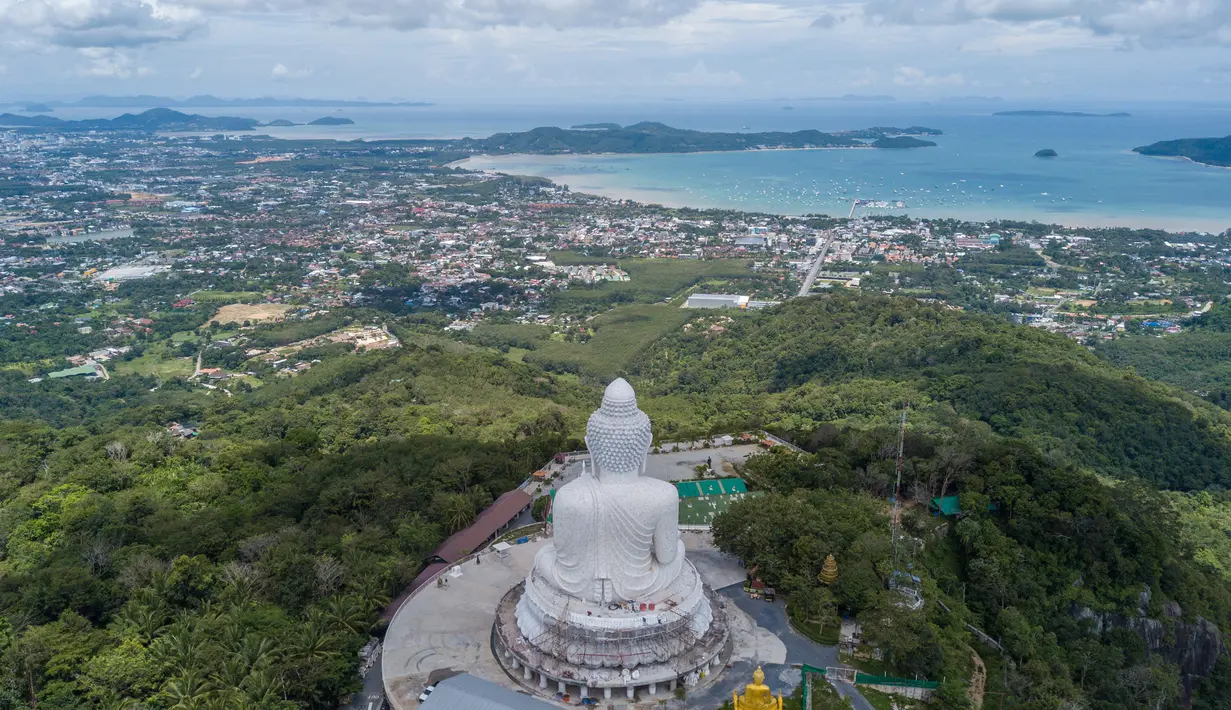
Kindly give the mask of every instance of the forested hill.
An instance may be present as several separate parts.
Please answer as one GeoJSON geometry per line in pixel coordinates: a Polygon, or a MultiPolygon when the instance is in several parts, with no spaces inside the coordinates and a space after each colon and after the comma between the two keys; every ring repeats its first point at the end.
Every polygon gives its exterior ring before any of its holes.
{"type": "Polygon", "coordinates": [[[1099,343],[1098,353],[1117,366],[1131,367],[1144,376],[1170,383],[1199,395],[1225,409],[1231,409],[1231,304],[1220,304],[1193,321],[1191,328],[1185,328],[1183,332],[1161,338],[1146,332],[1134,333],[1130,331],[1127,336],[1099,343]]]}
{"type": "Polygon", "coordinates": [[[1222,167],[1231,167],[1231,136],[1220,138],[1203,138],[1162,141],[1146,146],[1134,148],[1134,152],[1151,156],[1187,158],[1195,162],[1222,167]]]}
{"type": "Polygon", "coordinates": [[[183,382],[120,375],[108,381],[30,383],[17,371],[0,372],[0,693],[0,708],[52,710],[218,707],[270,710],[334,709],[340,696],[357,688],[357,655],[385,602],[403,590],[430,551],[557,451],[578,448],[576,432],[599,395],[493,353],[413,333],[402,333],[404,349],[328,358],[300,376],[231,397],[211,397],[183,382]],[[166,431],[172,421],[200,428],[200,437],[181,440],[166,431]]]}
{"type": "MultiPolygon", "coordinates": [[[[677,153],[707,151],[735,151],[762,148],[861,147],[872,145],[865,141],[879,141],[909,135],[940,135],[941,131],[917,126],[908,128],[879,127],[831,133],[809,130],[790,132],[708,132],[675,128],[656,122],[644,122],[623,127],[612,124],[575,129],[541,127],[518,133],[498,133],[484,139],[464,139],[450,143],[452,147],[491,154],[522,153],[554,154],[559,153],[677,153]]],[[[892,142],[882,147],[920,147],[936,145],[926,140],[912,143],[892,142]]]]}
{"type": "Polygon", "coordinates": [[[1147,380],[1113,366],[1066,339],[985,316],[961,312],[908,299],[837,293],[793,301],[761,314],[744,314],[716,330],[698,326],[666,338],[647,353],[638,368],[643,384],[666,399],[656,404],[668,423],[674,412],[709,411],[708,420],[678,418],[684,428],[712,424],[723,429],[744,422],[762,421],[789,436],[806,439],[823,423],[847,420],[884,424],[892,419],[894,407],[909,399],[920,422],[941,420],[956,415],[986,421],[996,433],[1027,441],[1045,453],[1114,477],[1136,476],[1162,487],[1186,490],[1231,483],[1231,414],[1169,386],[1147,380]]]}

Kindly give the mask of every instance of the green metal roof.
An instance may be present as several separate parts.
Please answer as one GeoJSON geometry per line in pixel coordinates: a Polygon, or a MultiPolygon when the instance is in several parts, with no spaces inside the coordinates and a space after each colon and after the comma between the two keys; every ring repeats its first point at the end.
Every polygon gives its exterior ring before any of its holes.
{"type": "Polygon", "coordinates": [[[675,485],[681,498],[747,493],[746,483],[741,478],[726,478],[724,479],[708,479],[684,481],[676,481],[675,485]]]}
{"type": "Polygon", "coordinates": [[[67,369],[49,373],[47,376],[50,378],[60,378],[79,375],[92,375],[96,374],[95,368],[91,365],[82,365],[77,367],[67,369]]]}
{"type": "Polygon", "coordinates": [[[944,515],[955,515],[960,513],[961,509],[958,496],[934,497],[931,503],[931,507],[938,510],[944,515]]]}

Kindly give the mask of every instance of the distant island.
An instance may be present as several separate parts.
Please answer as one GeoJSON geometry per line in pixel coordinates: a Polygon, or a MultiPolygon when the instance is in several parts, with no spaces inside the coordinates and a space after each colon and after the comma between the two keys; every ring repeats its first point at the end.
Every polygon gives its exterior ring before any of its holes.
{"type": "Polygon", "coordinates": [[[544,127],[516,133],[499,133],[484,139],[466,138],[451,142],[452,146],[462,150],[492,154],[682,153],[709,151],[733,151],[771,149],[840,148],[907,148],[931,146],[936,144],[912,138],[908,145],[895,139],[921,135],[942,135],[939,130],[916,126],[907,128],[883,127],[828,133],[812,130],[789,132],[737,133],[696,131],[676,128],[657,122],[643,122],[623,127],[613,124],[589,124],[571,129],[544,127]],[[877,145],[888,138],[895,140],[877,145]]]}
{"type": "Polygon", "coordinates": [[[162,96],[148,95],[120,96],[104,96],[97,95],[85,97],[75,102],[46,102],[50,106],[105,107],[120,108],[172,107],[187,108],[228,107],[422,107],[434,105],[427,102],[379,102],[359,100],[351,100],[265,97],[228,99],[207,95],[198,95],[182,100],[162,96]]]}
{"type": "Polygon", "coordinates": [[[1035,157],[1046,158],[1051,158],[1058,157],[1058,153],[1053,149],[1044,149],[1037,151],[1034,155],[1035,157]]]}
{"type": "Polygon", "coordinates": [[[1163,157],[1181,157],[1202,164],[1220,167],[1231,167],[1231,136],[1220,138],[1208,138],[1186,139],[1159,142],[1146,146],[1137,147],[1132,150],[1143,155],[1163,157]]]}
{"type": "MultiPolygon", "coordinates": [[[[43,130],[72,132],[81,131],[141,131],[145,132],[168,131],[246,131],[261,127],[286,127],[302,125],[285,119],[276,119],[267,123],[261,123],[255,119],[236,117],[212,117],[185,113],[165,108],[155,108],[136,114],[127,113],[112,119],[66,120],[44,115],[26,116],[9,113],[0,114],[0,126],[29,128],[43,130]]],[[[348,118],[336,117],[321,117],[306,125],[325,126],[351,125],[355,122],[348,118]]]]}
{"type": "Polygon", "coordinates": [[[28,103],[21,110],[28,113],[49,113],[54,111],[53,107],[43,103],[28,103]]]}
{"type": "Polygon", "coordinates": [[[1055,116],[1060,117],[1099,117],[1106,118],[1110,117],[1115,118],[1130,117],[1131,114],[1124,112],[1118,112],[1105,114],[1101,114],[1078,112],[1070,112],[1046,110],[1017,110],[1015,111],[1008,111],[996,112],[991,115],[998,116],[1035,117],[1055,116]]]}
{"type": "Polygon", "coordinates": [[[318,126],[328,126],[353,125],[354,121],[348,118],[340,117],[329,117],[327,116],[310,121],[307,125],[318,126]]]}
{"type": "Polygon", "coordinates": [[[10,113],[0,114],[0,126],[24,127],[60,131],[169,131],[224,130],[234,131],[251,130],[261,124],[256,119],[231,117],[210,117],[185,113],[165,108],[156,108],[137,114],[127,113],[112,119],[66,120],[43,115],[23,116],[10,113]]]}

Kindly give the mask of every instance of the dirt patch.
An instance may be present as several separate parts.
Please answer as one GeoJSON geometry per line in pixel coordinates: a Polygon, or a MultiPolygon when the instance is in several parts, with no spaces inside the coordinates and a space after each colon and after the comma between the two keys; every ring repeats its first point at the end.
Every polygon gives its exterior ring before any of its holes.
{"type": "Polygon", "coordinates": [[[982,708],[984,699],[987,676],[985,665],[978,653],[972,649],[971,653],[973,665],[973,670],[968,689],[968,696],[972,703],[976,709],[982,708]]]}
{"type": "Polygon", "coordinates": [[[279,319],[292,307],[281,304],[230,304],[220,308],[211,320],[221,323],[241,323],[245,321],[256,322],[279,319]]]}

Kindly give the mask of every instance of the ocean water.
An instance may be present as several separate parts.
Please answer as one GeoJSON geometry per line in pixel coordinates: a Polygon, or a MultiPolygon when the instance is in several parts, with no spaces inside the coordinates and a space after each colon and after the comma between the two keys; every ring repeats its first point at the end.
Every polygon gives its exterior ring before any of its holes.
{"type": "MultiPolygon", "coordinates": [[[[937,147],[906,150],[849,150],[765,151],[692,154],[577,156],[491,156],[467,160],[467,167],[549,177],[576,190],[677,206],[717,207],[792,214],[814,213],[847,214],[854,199],[904,201],[905,210],[857,210],[970,219],[1011,218],[1087,226],[1131,226],[1220,232],[1231,227],[1231,170],[1134,154],[1131,148],[1161,140],[1231,135],[1231,104],[1014,105],[1006,102],[860,102],[783,100],[710,103],[664,101],[599,104],[446,104],[424,107],[190,109],[198,113],[305,122],[324,115],[345,116],[357,121],[354,126],[259,129],[275,137],[365,139],[480,136],[547,125],[569,126],[577,123],[659,121],[676,127],[715,131],[823,130],[919,125],[944,130],[937,147]],[[992,112],[1024,108],[1098,112],[1129,111],[1128,118],[994,117],[992,112]],[[1058,159],[1034,158],[1035,151],[1046,148],[1057,150],[1058,159]]],[[[63,118],[110,116],[121,111],[102,109],[64,109],[55,114],[63,118]]]]}

